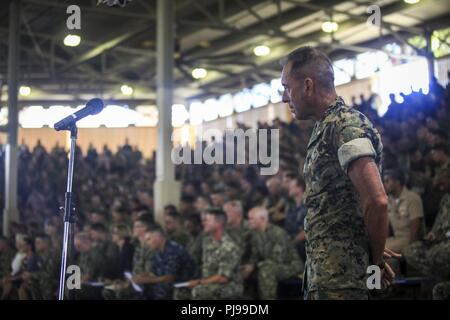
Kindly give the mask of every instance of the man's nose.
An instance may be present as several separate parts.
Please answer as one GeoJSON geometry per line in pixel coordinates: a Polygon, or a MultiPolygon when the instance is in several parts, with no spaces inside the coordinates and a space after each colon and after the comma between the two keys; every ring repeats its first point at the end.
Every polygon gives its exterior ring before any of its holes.
{"type": "Polygon", "coordinates": [[[289,98],[287,92],[285,91],[287,90],[283,91],[282,100],[284,103],[288,103],[289,102],[289,98]]]}

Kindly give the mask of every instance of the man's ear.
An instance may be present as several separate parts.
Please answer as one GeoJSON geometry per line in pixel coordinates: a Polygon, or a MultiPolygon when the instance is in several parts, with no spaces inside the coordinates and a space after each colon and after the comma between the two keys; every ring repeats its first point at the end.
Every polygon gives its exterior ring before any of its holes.
{"type": "Polygon", "coordinates": [[[304,79],[304,92],[308,94],[308,93],[312,93],[314,89],[314,83],[312,79],[308,77],[304,79]]]}

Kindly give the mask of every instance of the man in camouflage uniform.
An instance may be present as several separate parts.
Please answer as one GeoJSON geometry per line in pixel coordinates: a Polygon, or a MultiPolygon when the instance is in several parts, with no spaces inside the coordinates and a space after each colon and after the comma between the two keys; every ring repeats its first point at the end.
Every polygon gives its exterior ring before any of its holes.
{"type": "Polygon", "coordinates": [[[302,47],[290,53],[283,62],[282,83],[284,87],[283,102],[288,103],[293,116],[299,120],[311,119],[316,122],[309,142],[304,167],[305,189],[305,204],[308,210],[305,222],[306,248],[307,257],[304,280],[305,299],[369,299],[366,284],[366,271],[369,263],[379,265],[382,270],[383,283],[388,284],[393,281],[393,272],[383,260],[383,252],[388,231],[387,198],[380,176],[381,167],[382,145],[379,134],[368,119],[358,111],[347,107],[342,99],[337,96],[334,85],[334,74],[331,61],[321,52],[310,47],[302,47]]]}
{"type": "Polygon", "coordinates": [[[423,241],[417,241],[405,249],[404,253],[405,261],[423,274],[443,279],[450,279],[450,193],[446,193],[441,201],[438,214],[432,228],[423,241]]]}
{"type": "Polygon", "coordinates": [[[51,241],[50,237],[44,234],[45,235],[38,235],[35,240],[35,250],[39,257],[38,264],[39,270],[33,274],[30,289],[33,300],[52,300],[56,299],[56,294],[59,282],[59,261],[57,253],[51,250],[51,241]]]}
{"type": "Polygon", "coordinates": [[[92,241],[87,233],[82,232],[75,235],[74,242],[74,247],[78,254],[76,266],[77,264],[80,268],[81,274],[81,290],[72,290],[76,299],[98,299],[100,298],[98,289],[89,285],[89,283],[98,281],[104,267],[104,255],[97,255],[93,249],[93,245],[92,241]]]}
{"type": "Polygon", "coordinates": [[[169,240],[173,241],[183,246],[183,247],[187,247],[190,240],[189,234],[183,230],[182,225],[181,217],[179,213],[173,209],[169,211],[166,207],[164,214],[164,224],[169,240]]]}
{"type": "Polygon", "coordinates": [[[11,264],[13,260],[15,255],[15,251],[11,247],[7,238],[2,236],[0,236],[0,297],[1,295],[3,290],[2,286],[3,282],[3,279],[11,275],[11,264]]]}
{"type": "Polygon", "coordinates": [[[208,236],[204,238],[203,246],[202,265],[202,278],[189,281],[188,288],[192,289],[192,298],[200,300],[219,299],[236,299],[242,296],[243,290],[243,279],[240,271],[241,257],[240,248],[225,231],[226,221],[226,215],[221,209],[208,209],[203,220],[204,230],[208,236]]]}
{"type": "Polygon", "coordinates": [[[109,238],[106,226],[101,223],[93,223],[89,231],[90,237],[93,242],[93,248],[92,248],[94,256],[103,256],[103,265],[101,271],[100,278],[107,279],[111,279],[115,277],[116,273],[116,263],[118,259],[119,249],[117,245],[109,238]]]}
{"type": "Polygon", "coordinates": [[[13,259],[15,255],[15,252],[11,247],[7,238],[2,236],[0,236],[0,280],[11,273],[11,264],[13,259]]]}
{"type": "Polygon", "coordinates": [[[279,281],[288,279],[297,275],[302,271],[302,264],[298,255],[286,231],[279,227],[270,223],[268,211],[263,207],[255,207],[249,211],[249,225],[252,230],[250,263],[243,266],[245,276],[247,277],[254,272],[256,273],[259,296],[262,299],[276,299],[277,295],[277,289],[279,281]]]}
{"type": "Polygon", "coordinates": [[[223,209],[226,214],[227,218],[227,225],[225,231],[232,239],[239,246],[242,253],[242,262],[248,261],[250,254],[250,249],[251,229],[249,228],[248,221],[244,221],[244,212],[243,207],[241,201],[237,200],[232,200],[234,201],[229,201],[224,204],[223,209]]]}
{"type": "Polygon", "coordinates": [[[202,251],[202,246],[204,235],[202,229],[201,216],[196,214],[191,214],[186,217],[184,221],[183,228],[188,232],[189,236],[189,241],[186,247],[189,253],[194,260],[199,269],[201,265],[202,251]]]}
{"type": "Polygon", "coordinates": [[[436,300],[449,300],[450,298],[450,281],[445,281],[447,282],[441,282],[435,285],[433,289],[433,299],[436,300]]]}

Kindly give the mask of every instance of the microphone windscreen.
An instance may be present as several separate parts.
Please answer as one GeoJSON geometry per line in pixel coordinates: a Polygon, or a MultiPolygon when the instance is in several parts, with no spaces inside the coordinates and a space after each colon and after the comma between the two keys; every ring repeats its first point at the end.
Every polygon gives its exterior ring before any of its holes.
{"type": "Polygon", "coordinates": [[[92,99],[87,102],[87,106],[88,106],[90,110],[89,114],[94,115],[99,113],[103,110],[104,106],[104,104],[102,100],[98,98],[93,98],[95,99],[92,99]]]}

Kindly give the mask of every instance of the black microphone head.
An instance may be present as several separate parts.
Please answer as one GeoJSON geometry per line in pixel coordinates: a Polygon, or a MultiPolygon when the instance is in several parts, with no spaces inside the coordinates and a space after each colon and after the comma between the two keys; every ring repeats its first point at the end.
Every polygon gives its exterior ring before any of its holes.
{"type": "Polygon", "coordinates": [[[104,104],[102,100],[98,98],[94,98],[94,99],[89,100],[86,105],[88,108],[89,106],[89,113],[90,115],[94,115],[99,113],[103,110],[104,106],[104,104]]]}

